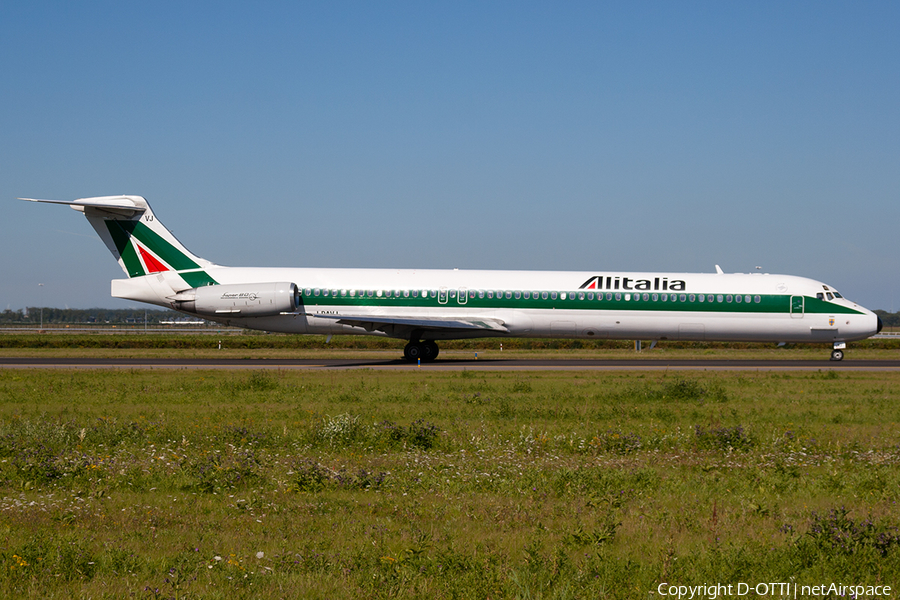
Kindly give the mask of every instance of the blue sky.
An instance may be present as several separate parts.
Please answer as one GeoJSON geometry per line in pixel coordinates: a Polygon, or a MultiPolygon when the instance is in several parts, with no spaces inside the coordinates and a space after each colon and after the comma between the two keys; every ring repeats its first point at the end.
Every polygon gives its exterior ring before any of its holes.
{"type": "Polygon", "coordinates": [[[221,264],[244,266],[392,267],[713,272],[717,262],[726,272],[777,271],[823,280],[870,308],[900,310],[900,254],[894,233],[900,212],[900,8],[897,2],[708,2],[429,2],[227,3],[36,2],[0,4],[0,170],[2,281],[0,308],[32,306],[123,307],[135,304],[109,298],[109,280],[125,276],[82,216],[64,207],[19,202],[16,196],[63,199],[115,194],[143,195],[159,217],[193,252],[221,264]]]}

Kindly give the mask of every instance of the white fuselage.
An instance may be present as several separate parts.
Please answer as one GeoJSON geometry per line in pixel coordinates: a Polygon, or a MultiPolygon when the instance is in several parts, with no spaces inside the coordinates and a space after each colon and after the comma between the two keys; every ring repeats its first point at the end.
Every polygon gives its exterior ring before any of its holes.
{"type": "MultiPolygon", "coordinates": [[[[293,313],[259,317],[227,315],[212,319],[240,327],[286,333],[391,335],[386,330],[340,323],[341,317],[402,317],[481,319],[503,324],[503,331],[434,330],[422,332],[421,339],[449,339],[492,336],[609,339],[699,340],[789,342],[843,342],[867,338],[877,332],[878,320],[874,313],[842,297],[826,284],[803,277],[767,274],[720,274],[512,271],[212,267],[204,271],[221,285],[273,282],[294,282],[302,293],[302,306],[293,313]]],[[[176,308],[157,283],[142,282],[157,275],[113,281],[113,295],[176,308]]]]}

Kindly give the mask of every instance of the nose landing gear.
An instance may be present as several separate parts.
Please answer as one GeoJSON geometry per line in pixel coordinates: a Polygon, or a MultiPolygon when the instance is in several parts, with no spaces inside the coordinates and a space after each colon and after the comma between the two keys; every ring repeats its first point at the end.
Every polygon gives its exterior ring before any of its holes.
{"type": "Polygon", "coordinates": [[[421,359],[422,362],[429,362],[435,360],[439,353],[439,348],[435,342],[430,339],[425,341],[410,341],[404,349],[404,359],[413,362],[421,359]]]}
{"type": "Polygon", "coordinates": [[[835,342],[833,348],[831,355],[830,361],[839,361],[843,360],[844,356],[844,350],[846,347],[846,343],[842,342],[835,342]]]}

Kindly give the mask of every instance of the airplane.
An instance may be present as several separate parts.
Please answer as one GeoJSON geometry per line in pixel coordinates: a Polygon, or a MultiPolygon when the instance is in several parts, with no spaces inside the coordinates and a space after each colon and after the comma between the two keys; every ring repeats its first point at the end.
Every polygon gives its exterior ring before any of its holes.
{"type": "Polygon", "coordinates": [[[250,268],[221,266],[192,254],[157,219],[148,202],[142,196],[124,195],[85,198],[72,201],[21,198],[28,201],[67,205],[84,214],[129,278],[111,281],[111,296],[157,305],[230,326],[281,333],[342,335],[372,335],[408,340],[402,355],[409,361],[433,361],[439,354],[438,340],[500,337],[652,340],[652,349],[658,341],[671,340],[833,344],[831,360],[842,361],[847,342],[867,338],[881,331],[883,322],[873,312],[845,298],[828,284],[802,277],[763,273],[725,274],[717,264],[715,273],[675,273],[381,269],[323,268],[250,268]]]}

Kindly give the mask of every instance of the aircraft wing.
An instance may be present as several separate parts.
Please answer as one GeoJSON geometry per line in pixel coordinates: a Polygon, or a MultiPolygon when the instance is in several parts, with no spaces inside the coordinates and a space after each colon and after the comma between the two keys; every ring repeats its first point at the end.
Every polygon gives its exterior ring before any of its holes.
{"type": "Polygon", "coordinates": [[[506,333],[510,332],[502,320],[490,318],[467,317],[390,316],[378,315],[333,315],[313,313],[304,313],[309,316],[334,320],[338,323],[363,328],[368,331],[380,331],[392,337],[403,337],[414,330],[489,331],[500,333],[506,333]]]}

